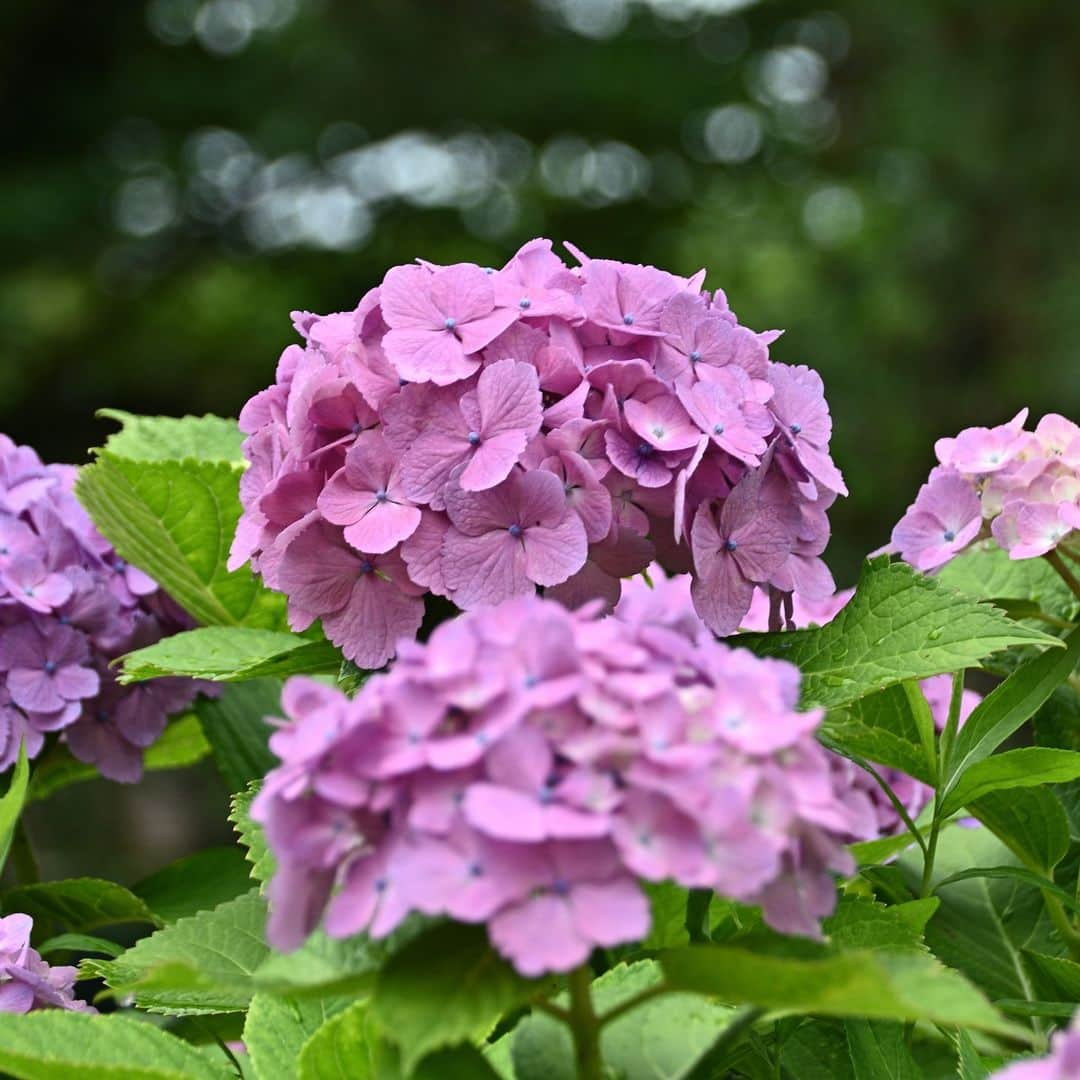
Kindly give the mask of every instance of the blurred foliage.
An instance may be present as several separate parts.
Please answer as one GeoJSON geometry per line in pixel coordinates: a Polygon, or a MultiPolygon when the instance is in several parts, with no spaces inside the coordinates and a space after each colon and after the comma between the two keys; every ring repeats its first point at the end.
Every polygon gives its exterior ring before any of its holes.
{"type": "Polygon", "coordinates": [[[932,463],[932,439],[969,423],[1004,421],[1022,405],[1080,415],[1080,259],[1075,108],[1080,82],[1075,54],[1080,8],[1047,0],[913,0],[906,4],[628,0],[157,0],[137,4],[9,0],[0,11],[0,74],[8,102],[0,196],[0,428],[52,458],[80,461],[105,432],[92,413],[104,405],[140,412],[232,412],[271,379],[277,352],[292,339],[288,310],[347,308],[393,264],[417,257],[498,264],[531,235],[572,239],[586,251],[690,272],[704,264],[748,326],[787,329],[773,355],[823,371],[836,423],[834,450],[853,494],[835,508],[832,560],[839,581],[851,580],[859,555],[882,542],[932,463]]]}

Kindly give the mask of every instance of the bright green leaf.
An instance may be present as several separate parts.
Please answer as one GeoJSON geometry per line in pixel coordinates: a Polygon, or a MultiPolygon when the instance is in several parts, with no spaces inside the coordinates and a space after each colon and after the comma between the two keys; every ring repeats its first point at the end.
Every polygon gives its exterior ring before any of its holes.
{"type": "Polygon", "coordinates": [[[151,645],[128,654],[122,658],[121,684],[169,676],[178,676],[226,682],[243,681],[268,676],[281,678],[295,674],[337,673],[341,664],[341,651],[325,640],[316,641],[294,634],[249,627],[225,627],[214,626],[194,629],[166,637],[151,645]]]}
{"type": "Polygon", "coordinates": [[[401,1050],[403,1067],[410,1069],[430,1050],[486,1035],[499,1017],[538,991],[538,984],[523,979],[492,949],[482,926],[447,923],[434,926],[397,952],[377,974],[372,1005],[372,1017],[401,1050]]]}
{"type": "Polygon", "coordinates": [[[260,826],[250,818],[250,806],[259,788],[259,782],[253,780],[245,789],[237,792],[232,796],[229,820],[233,824],[246,851],[246,858],[250,866],[249,876],[263,887],[269,882],[274,872],[274,860],[260,826]]]}
{"type": "Polygon", "coordinates": [[[0,1070],[19,1080],[193,1080],[225,1080],[229,1075],[222,1056],[221,1065],[215,1065],[194,1047],[152,1025],[122,1016],[107,1016],[56,1010],[44,1010],[25,1015],[0,1013],[0,1070]]]}
{"type": "Polygon", "coordinates": [[[1028,866],[1046,873],[1052,871],[1066,854],[1070,842],[1069,824],[1064,807],[1053,790],[1045,785],[992,792],[968,804],[968,809],[1028,866]]]}
{"type": "Polygon", "coordinates": [[[21,743],[17,760],[5,793],[0,799],[0,871],[3,870],[27,796],[29,776],[29,766],[25,746],[21,743]]]}
{"type": "Polygon", "coordinates": [[[375,941],[362,934],[343,939],[332,938],[320,930],[316,930],[299,949],[287,954],[272,953],[255,973],[258,985],[274,992],[298,997],[311,995],[350,994],[369,991],[380,966],[400,942],[399,934],[410,932],[404,928],[383,941],[375,941]]]}
{"type": "Polygon", "coordinates": [[[642,883],[649,900],[651,911],[651,919],[649,933],[642,943],[642,948],[655,950],[688,944],[689,939],[686,927],[686,917],[688,890],[670,881],[642,883]]]}
{"type": "Polygon", "coordinates": [[[247,567],[229,573],[225,565],[241,510],[238,493],[241,465],[217,460],[138,460],[122,457],[107,450],[80,471],[75,492],[97,526],[121,556],[153,577],[181,606],[203,625],[250,626],[285,629],[285,598],[264,588],[247,567]]]}
{"type": "Polygon", "coordinates": [[[862,1020],[848,1020],[844,1024],[850,1054],[856,1080],[922,1080],[923,1073],[913,1058],[905,1040],[903,1025],[893,1022],[874,1022],[862,1020]]]}
{"type": "Polygon", "coordinates": [[[995,791],[1069,781],[1080,778],[1080,752],[1042,747],[1024,747],[988,757],[973,765],[962,774],[943,802],[942,814],[949,815],[995,791]]]}
{"type": "Polygon", "coordinates": [[[246,463],[241,450],[244,436],[235,420],[209,414],[199,417],[138,416],[120,410],[103,409],[96,412],[98,417],[117,421],[122,428],[108,436],[105,449],[119,457],[142,461],[184,460],[221,461],[244,467],[246,463]]]}
{"type": "Polygon", "coordinates": [[[1024,955],[1037,977],[1047,983],[1047,989],[1052,990],[1063,999],[1080,1003],[1080,963],[1070,959],[1029,950],[1024,955]]]}
{"type": "Polygon", "coordinates": [[[713,995],[727,1002],[752,1004],[789,1014],[810,1013],[838,1017],[907,1021],[924,1020],[945,1025],[961,1025],[991,1032],[1019,1035],[1019,1030],[1000,1016],[978,989],[928,955],[917,953],[855,952],[814,959],[800,959],[759,954],[728,946],[693,946],[668,952],[660,959],[669,983],[677,988],[713,995]]]}
{"type": "Polygon", "coordinates": [[[215,761],[230,791],[240,791],[253,781],[259,780],[278,763],[267,742],[272,730],[266,719],[280,715],[280,683],[272,679],[260,679],[226,687],[218,698],[201,698],[195,706],[205,735],[211,746],[215,761]]]}
{"type": "MultiPolygon", "coordinates": [[[[248,1011],[242,1036],[259,1080],[295,1080],[301,1074],[300,1057],[305,1044],[348,1005],[348,1001],[340,998],[297,1000],[256,993],[248,1011]]],[[[366,1074],[358,1068],[351,1075],[361,1080],[366,1074]]],[[[362,1055],[354,1054],[354,1062],[358,1062],[362,1055]]]]}
{"type": "Polygon", "coordinates": [[[865,949],[905,950],[926,951],[921,939],[922,927],[936,908],[937,901],[916,901],[920,906],[916,912],[910,910],[914,904],[887,906],[876,901],[845,896],[840,901],[835,912],[824,921],[823,930],[834,947],[842,951],[865,949]]]}
{"type": "Polygon", "coordinates": [[[1049,650],[1020,667],[999,685],[976,706],[958,733],[949,765],[946,793],[969,768],[990,756],[995,749],[1029,719],[1071,673],[1080,660],[1080,628],[1066,638],[1066,648],[1049,650]]]}
{"type": "Polygon", "coordinates": [[[49,925],[50,920],[56,921],[68,931],[77,933],[90,931],[100,927],[125,923],[148,923],[160,926],[160,921],[143,900],[121,885],[100,879],[79,878],[18,886],[7,891],[3,897],[3,913],[23,912],[32,916],[40,927],[49,925]]]}
{"type": "Polygon", "coordinates": [[[855,596],[828,625],[818,628],[766,635],[739,635],[739,642],[762,654],[793,661],[803,672],[803,704],[836,708],[904,680],[918,679],[975,665],[983,658],[1015,644],[1061,645],[1061,640],[1013,621],[989,605],[978,602],[899,562],[891,563],[884,557],[865,562],[855,596]]]}
{"type": "Polygon", "coordinates": [[[957,1051],[958,1055],[957,1070],[958,1080],[987,1080],[990,1074],[983,1063],[969,1034],[962,1029],[957,1032],[957,1051]]]}
{"type": "Polygon", "coordinates": [[[368,1080],[372,1075],[370,1059],[367,1050],[367,1022],[368,1002],[359,1000],[326,1020],[307,1040],[300,1051],[298,1066],[299,1080],[368,1080]]]}
{"type": "Polygon", "coordinates": [[[241,1011],[248,1005],[254,989],[252,975],[270,953],[264,938],[266,911],[265,902],[254,891],[190,918],[182,919],[144,939],[113,961],[86,961],[82,970],[100,977],[114,990],[134,993],[136,1004],[150,1011],[174,1015],[201,1014],[241,1011]]]}
{"type": "Polygon", "coordinates": [[[169,923],[213,908],[248,891],[251,885],[248,867],[242,851],[236,846],[222,846],[204,850],[182,858],[139,882],[131,888],[163,922],[169,923]]]}

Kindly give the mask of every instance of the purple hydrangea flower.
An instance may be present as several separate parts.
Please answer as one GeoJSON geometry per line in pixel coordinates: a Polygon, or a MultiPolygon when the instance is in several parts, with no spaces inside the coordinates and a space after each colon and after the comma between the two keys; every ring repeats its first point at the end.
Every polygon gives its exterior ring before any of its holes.
{"type": "Polygon", "coordinates": [[[22,1014],[45,1008],[58,1008],[70,1011],[97,1012],[93,1007],[74,997],[74,983],[78,974],[77,968],[70,966],[50,966],[29,943],[34,920],[28,915],[17,913],[0,918],[0,1012],[22,1014]]]}
{"type": "Polygon", "coordinates": [[[485,924],[492,942],[525,975],[568,970],[584,962],[593,948],[638,940],[648,932],[649,907],[638,881],[670,879],[764,906],[766,919],[783,931],[816,936],[836,897],[832,875],[853,870],[844,842],[875,834],[874,810],[867,796],[851,793],[845,776],[813,736],[822,713],[796,711],[800,675],[789,663],[760,659],[716,641],[692,611],[686,579],[667,582],[660,576],[655,590],[631,585],[612,618],[599,619],[595,602],[576,613],[530,594],[478,609],[439,626],[425,645],[405,641],[391,670],[371,677],[353,699],[307,678],[289,680],[282,700],[288,720],[272,737],[281,765],[270,773],[251,811],[264,828],[278,867],[270,892],[269,938],[278,948],[294,949],[321,920],[332,937],[362,932],[383,937],[412,912],[485,924]]]}
{"type": "MultiPolygon", "coordinates": [[[[687,279],[656,268],[589,258],[567,244],[581,265],[570,269],[544,238],[528,242],[498,271],[461,263],[441,268],[428,263],[393,268],[351,313],[293,313],[304,347],[290,345],[281,356],[274,385],[253,396],[240,415],[249,467],[241,481],[242,515],[230,554],[231,568],[249,561],[270,587],[292,591],[299,561],[310,567],[324,541],[328,564],[341,561],[334,547],[400,559],[410,584],[466,608],[541,587],[571,604],[598,597],[616,604],[624,577],[657,557],[670,573],[690,568],[699,579],[700,609],[715,632],[726,632],[745,610],[755,583],[825,594],[833,585],[820,557],[829,537],[828,506],[846,488],[828,453],[831,422],[820,378],[809,369],[770,362],[769,347],[779,332],[757,333],[739,325],[722,292],[703,292],[704,272],[687,279]],[[750,476],[763,495],[740,521],[759,536],[775,532],[776,551],[749,564],[750,547],[733,563],[703,551],[733,489],[750,476]],[[550,483],[538,498],[544,522],[515,520],[524,505],[502,506],[522,476],[551,472],[563,486],[559,499],[550,483]],[[541,553],[539,528],[558,531],[560,551],[541,553]],[[511,526],[530,533],[520,544],[504,540],[511,526]],[[690,532],[697,519],[701,553],[692,555],[690,532]]],[[[297,618],[322,618],[334,643],[358,651],[353,620],[342,617],[338,591],[313,591],[301,583],[307,607],[290,597],[297,618]]],[[[371,657],[392,655],[394,645],[383,630],[371,657]]],[[[384,596],[400,609],[401,582],[384,596]]],[[[395,633],[405,621],[387,615],[395,633]]]]}

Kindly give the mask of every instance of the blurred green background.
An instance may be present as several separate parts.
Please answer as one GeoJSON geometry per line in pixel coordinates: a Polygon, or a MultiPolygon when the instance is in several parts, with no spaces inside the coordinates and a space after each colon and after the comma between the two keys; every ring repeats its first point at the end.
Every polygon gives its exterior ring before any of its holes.
{"type": "MultiPolygon", "coordinates": [[[[932,463],[932,440],[968,424],[1002,422],[1023,405],[1080,416],[1080,201],[1077,197],[1080,5],[1030,0],[910,0],[906,3],[740,3],[736,0],[157,0],[73,4],[66,0],[7,0],[0,11],[5,166],[0,173],[0,428],[54,459],[81,461],[107,430],[92,414],[103,405],[143,412],[232,414],[272,377],[277,354],[293,338],[288,311],[349,308],[390,266],[416,257],[498,264],[532,235],[571,239],[587,251],[691,272],[704,265],[748,326],[787,328],[773,355],[823,372],[836,424],[834,450],[853,494],[834,509],[830,560],[841,584],[852,580],[860,555],[882,543],[932,463]]],[[[223,789],[208,767],[178,776],[155,775],[134,791],[104,784],[72,790],[32,821],[48,874],[114,874],[128,880],[212,837],[226,839],[223,789]]]]}
{"type": "Polygon", "coordinates": [[[8,159],[0,180],[0,429],[56,458],[78,461],[104,435],[95,408],[231,413],[272,378],[277,352],[292,339],[289,310],[350,308],[390,265],[417,257],[498,263],[532,235],[571,239],[587,251],[690,272],[703,265],[748,326],[787,328],[773,355],[820,368],[837,423],[834,448],[853,495],[835,509],[831,559],[839,581],[851,580],[859,555],[883,542],[932,462],[932,439],[970,423],[1003,421],[1022,406],[1080,414],[1080,202],[1077,198],[1080,6],[1030,0],[911,0],[904,4],[646,0],[151,0],[75,5],[57,0],[7,0],[0,21],[8,159]]]}

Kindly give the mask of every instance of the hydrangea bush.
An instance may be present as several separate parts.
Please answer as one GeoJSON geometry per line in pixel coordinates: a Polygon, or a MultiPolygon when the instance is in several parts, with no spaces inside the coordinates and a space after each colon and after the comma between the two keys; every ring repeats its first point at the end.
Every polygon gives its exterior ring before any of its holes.
{"type": "Polygon", "coordinates": [[[935,444],[938,463],[883,551],[867,559],[855,588],[838,591],[824,562],[829,506],[845,485],[828,452],[831,420],[819,375],[769,355],[779,335],[746,330],[702,278],[572,254],[573,266],[537,239],[495,271],[467,264],[398,266],[350,312],[292,317],[303,343],[284,350],[273,385],[253,395],[238,420],[104,415],[122,425],[80,470],[45,465],[29,450],[0,439],[0,762],[9,780],[0,801],[0,1071],[16,1077],[493,1078],[784,1077],[1074,1077],[1080,1068],[1074,1012],[1080,998],[1077,808],[1080,786],[1080,428],[1059,415],[969,430],[935,444]],[[197,852],[128,886],[93,878],[41,881],[32,846],[33,804],[94,774],[134,781],[142,768],[181,768],[210,755],[230,793],[237,843],[197,852]]]}

